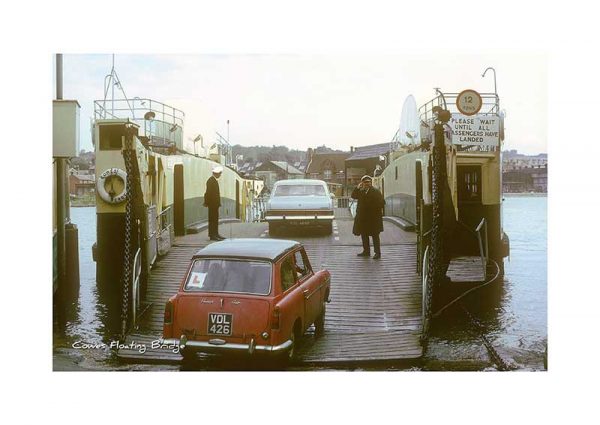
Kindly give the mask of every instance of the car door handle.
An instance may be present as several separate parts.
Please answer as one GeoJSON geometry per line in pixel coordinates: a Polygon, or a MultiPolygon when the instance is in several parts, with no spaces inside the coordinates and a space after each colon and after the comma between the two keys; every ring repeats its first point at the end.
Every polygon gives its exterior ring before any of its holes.
{"type": "Polygon", "coordinates": [[[305,299],[308,299],[309,297],[309,291],[308,289],[304,289],[303,292],[305,299]]]}

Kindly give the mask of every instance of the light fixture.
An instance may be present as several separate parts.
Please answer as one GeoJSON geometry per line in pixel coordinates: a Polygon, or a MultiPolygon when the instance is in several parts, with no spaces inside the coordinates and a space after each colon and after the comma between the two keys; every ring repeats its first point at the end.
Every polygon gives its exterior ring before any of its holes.
{"type": "Polygon", "coordinates": [[[150,120],[150,121],[154,119],[155,117],[155,113],[152,111],[150,111],[144,114],[144,119],[146,120],[150,120]]]}

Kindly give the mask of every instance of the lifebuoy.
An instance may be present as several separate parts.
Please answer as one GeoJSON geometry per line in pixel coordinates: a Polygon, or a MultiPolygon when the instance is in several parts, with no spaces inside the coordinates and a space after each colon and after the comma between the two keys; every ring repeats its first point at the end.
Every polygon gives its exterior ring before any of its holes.
{"type": "Polygon", "coordinates": [[[97,183],[97,192],[101,199],[108,203],[113,204],[117,204],[125,201],[126,197],[126,187],[127,177],[126,172],[121,169],[117,168],[111,168],[104,171],[99,177],[97,183]],[[122,192],[115,196],[111,196],[107,191],[105,187],[105,183],[106,179],[111,176],[117,176],[122,180],[123,184],[123,188],[122,192]]]}

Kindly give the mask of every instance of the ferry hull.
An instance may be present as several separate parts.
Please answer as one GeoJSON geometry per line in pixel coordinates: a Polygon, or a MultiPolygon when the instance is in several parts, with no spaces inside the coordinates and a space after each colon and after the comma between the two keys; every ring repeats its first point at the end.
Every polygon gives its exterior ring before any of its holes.
{"type": "Polygon", "coordinates": [[[125,225],[125,213],[104,213],[102,214],[97,214],[97,223],[96,270],[98,284],[115,290],[121,287],[121,283],[124,261],[124,247],[125,237],[124,233],[125,225]]]}

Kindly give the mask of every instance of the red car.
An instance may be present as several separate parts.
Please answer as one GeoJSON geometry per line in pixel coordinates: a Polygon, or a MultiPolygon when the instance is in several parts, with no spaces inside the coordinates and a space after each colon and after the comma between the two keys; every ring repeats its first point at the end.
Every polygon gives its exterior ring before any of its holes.
{"type": "Polygon", "coordinates": [[[316,334],[321,335],[324,329],[325,306],[329,298],[330,286],[330,274],[327,270],[313,271],[303,246],[295,241],[267,239],[229,239],[208,246],[194,255],[187,273],[177,294],[170,298],[165,307],[163,334],[163,343],[179,345],[184,359],[192,359],[197,352],[215,353],[280,354],[283,359],[293,359],[297,341],[314,322],[316,334]]]}

